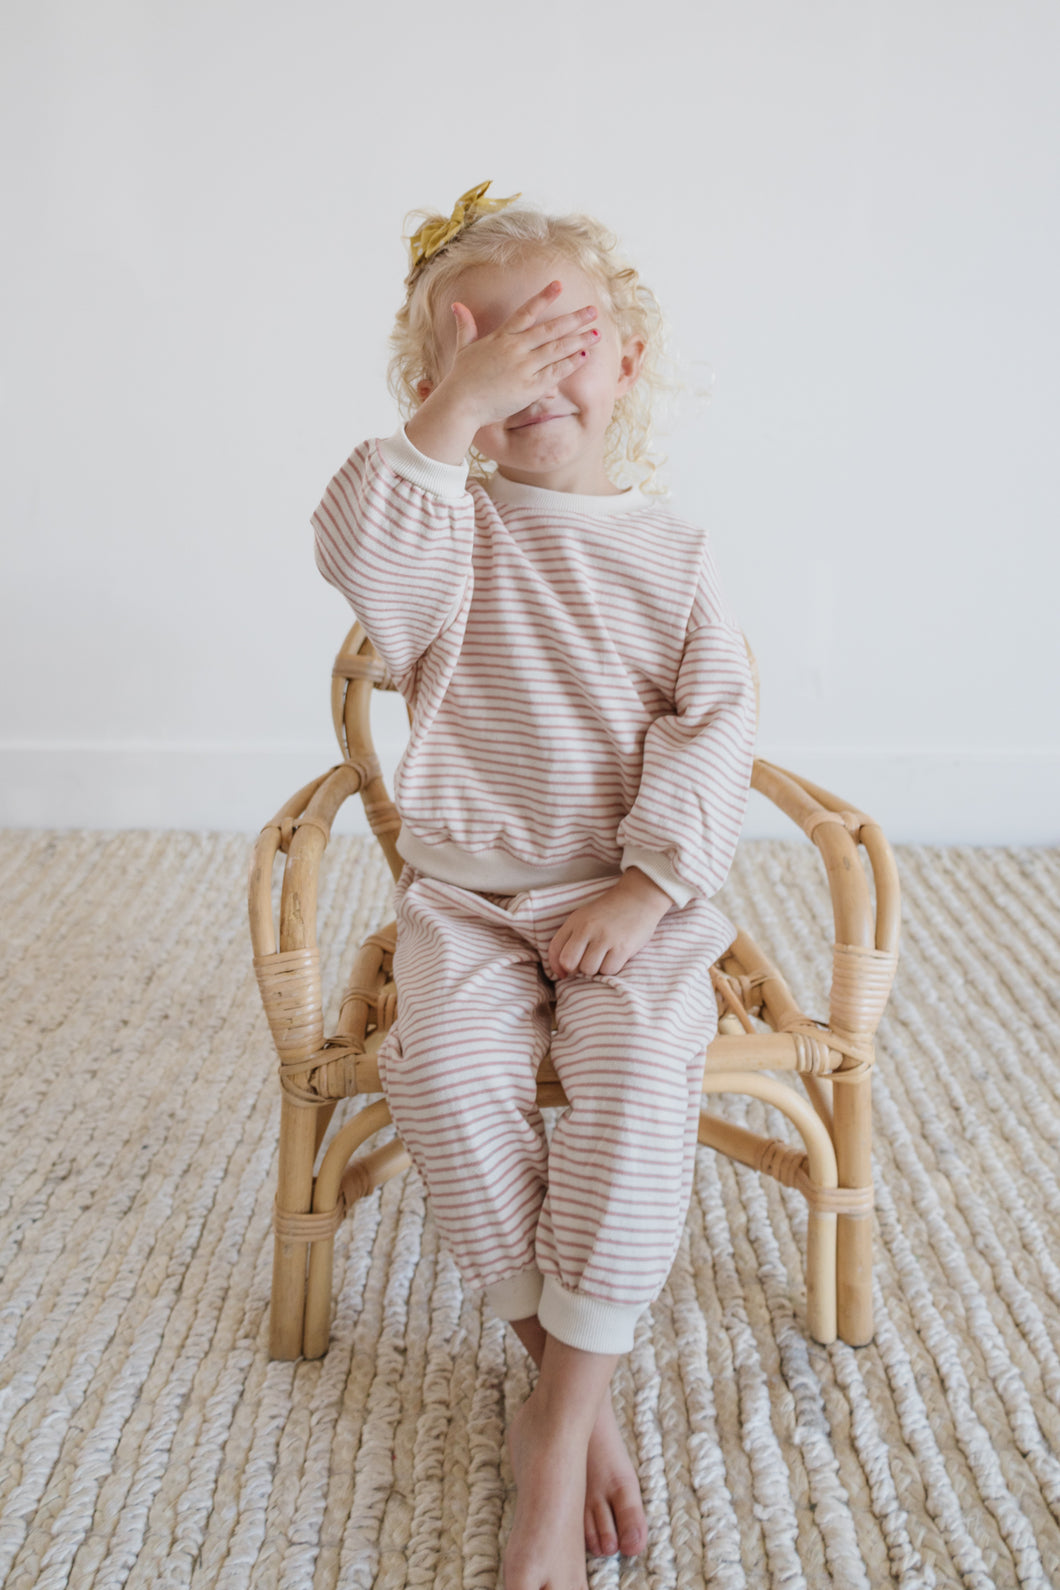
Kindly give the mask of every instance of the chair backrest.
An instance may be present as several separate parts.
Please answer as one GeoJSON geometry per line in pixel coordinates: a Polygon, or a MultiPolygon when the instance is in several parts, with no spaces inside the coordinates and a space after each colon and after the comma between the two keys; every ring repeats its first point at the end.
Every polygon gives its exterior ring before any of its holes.
{"type": "Polygon", "coordinates": [[[332,674],[332,717],[342,759],[363,771],[360,792],[366,816],[373,833],[383,849],[393,876],[399,877],[404,864],[395,847],[401,821],[383,779],[372,735],[371,710],[373,692],[377,690],[396,692],[396,686],[360,622],[356,622],[348,632],[334,662],[332,674]]]}

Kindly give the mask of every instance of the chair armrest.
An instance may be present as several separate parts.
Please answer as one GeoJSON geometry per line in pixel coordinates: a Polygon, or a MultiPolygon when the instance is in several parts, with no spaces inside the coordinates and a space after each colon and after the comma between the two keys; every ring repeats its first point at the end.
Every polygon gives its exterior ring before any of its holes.
{"type": "Polygon", "coordinates": [[[379,776],[378,766],[349,761],[332,768],[293,795],[270,822],[263,826],[252,852],[248,890],[251,937],[255,956],[277,952],[277,938],[272,915],[272,872],[276,854],[282,849],[287,855],[280,911],[279,950],[284,952],[314,948],[319,867],[337,813],[346,799],[360,792],[369,781],[379,776]]]}
{"type": "Polygon", "coordinates": [[[900,892],[893,854],[880,826],[869,816],[803,777],[756,758],[750,786],[770,800],[812,839],[823,857],[830,889],[837,943],[862,946],[891,954],[897,953],[900,924],[900,892]],[[870,897],[868,881],[857,857],[857,844],[864,844],[871,866],[876,895],[875,909],[870,897]]]}
{"type": "Polygon", "coordinates": [[[872,1035],[888,998],[897,960],[900,925],[900,893],[897,871],[891,849],[878,824],[837,797],[800,776],[756,758],[751,783],[809,836],[821,854],[829,886],[835,932],[829,1020],[834,1032],[872,1035]],[[863,844],[869,859],[875,891],[875,903],[856,847],[863,844]]]}
{"type": "Polygon", "coordinates": [[[256,976],[285,1079],[297,1090],[306,1076],[299,1064],[319,1052],[324,1040],[322,999],[316,925],[320,863],[336,816],[344,801],[381,776],[375,758],[338,765],[297,792],[261,830],[251,856],[248,885],[248,906],[256,976]],[[275,858],[283,850],[287,856],[282,885],[278,933],[273,918],[272,883],[275,858]]]}

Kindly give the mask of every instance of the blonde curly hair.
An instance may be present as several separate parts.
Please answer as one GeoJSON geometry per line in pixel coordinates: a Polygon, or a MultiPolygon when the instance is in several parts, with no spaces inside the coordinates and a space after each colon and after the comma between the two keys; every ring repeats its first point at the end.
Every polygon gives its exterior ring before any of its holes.
{"type": "MultiPolygon", "coordinates": [[[[412,268],[406,282],[406,300],[398,312],[390,340],[389,387],[405,420],[420,406],[419,384],[437,382],[441,366],[436,310],[449,302],[448,293],[455,279],[469,267],[486,264],[504,266],[532,254],[560,255],[599,286],[603,308],[609,313],[623,341],[636,336],[644,341],[645,351],[639,376],[632,388],[619,398],[605,440],[604,466],[609,476],[633,481],[646,491],[663,492],[656,475],[658,462],[652,453],[651,417],[655,399],[673,386],[664,375],[665,329],[659,303],[633,267],[619,257],[617,237],[595,219],[579,214],[557,217],[523,206],[477,217],[429,259],[412,268]]],[[[472,449],[472,472],[484,478],[489,472],[488,461],[472,449]]],[[[444,219],[429,213],[417,212],[430,224],[444,219]]]]}

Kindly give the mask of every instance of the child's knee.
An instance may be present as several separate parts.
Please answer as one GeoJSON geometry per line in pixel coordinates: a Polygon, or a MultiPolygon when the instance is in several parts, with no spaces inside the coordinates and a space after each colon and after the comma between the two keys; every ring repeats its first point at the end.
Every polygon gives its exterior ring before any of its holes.
{"type": "Polygon", "coordinates": [[[414,1105],[417,1114],[426,1113],[459,1129],[475,1130],[491,1118],[500,1118],[514,1111],[531,1112],[536,1104],[536,1066],[525,1053],[506,1054],[495,1044],[474,1045],[469,1033],[420,1043],[392,1032],[380,1052],[380,1074],[389,1098],[414,1105]]]}

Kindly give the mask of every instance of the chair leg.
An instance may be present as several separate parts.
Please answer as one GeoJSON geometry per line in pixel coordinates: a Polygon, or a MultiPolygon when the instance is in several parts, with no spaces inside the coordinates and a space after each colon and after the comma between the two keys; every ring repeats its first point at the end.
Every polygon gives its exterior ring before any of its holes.
{"type": "Polygon", "coordinates": [[[811,1208],[808,1212],[806,1269],[807,1287],[807,1326],[811,1336],[820,1343],[827,1345],[835,1341],[837,1333],[836,1279],[837,1275],[837,1218],[834,1213],[817,1211],[811,1208]]]}
{"type": "MultiPolygon", "coordinates": [[[[853,1346],[867,1345],[872,1339],[874,1330],[872,1295],[872,1218],[870,1213],[838,1216],[837,1270],[838,1332],[843,1341],[853,1346]]],[[[871,1071],[866,1071],[858,1080],[836,1084],[834,1091],[834,1124],[839,1182],[844,1188],[864,1188],[872,1185],[871,1152],[871,1071]]]]}
{"type": "Polygon", "coordinates": [[[334,1251],[334,1237],[320,1237],[311,1246],[306,1297],[303,1350],[306,1359],[320,1359],[327,1351],[330,1338],[330,1321],[334,1251]]]}
{"type": "MultiPolygon", "coordinates": [[[[306,1292],[307,1242],[281,1237],[278,1233],[275,1238],[270,1317],[270,1358],[292,1360],[301,1356],[306,1292]]],[[[284,1096],[281,1105],[277,1207],[289,1213],[306,1213],[311,1209],[316,1139],[316,1113],[314,1109],[297,1106],[284,1096]]]]}

